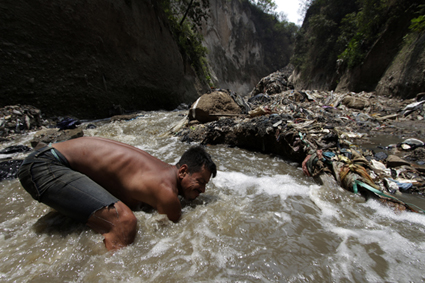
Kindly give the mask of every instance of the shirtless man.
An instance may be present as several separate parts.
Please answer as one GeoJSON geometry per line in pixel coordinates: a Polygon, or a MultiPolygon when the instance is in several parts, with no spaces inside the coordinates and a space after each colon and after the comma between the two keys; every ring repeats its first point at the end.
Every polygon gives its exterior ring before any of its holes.
{"type": "Polygon", "coordinates": [[[177,195],[182,195],[185,199],[192,200],[205,192],[205,188],[211,177],[216,175],[216,166],[207,152],[200,147],[193,147],[184,153],[177,165],[170,165],[135,147],[111,140],[93,137],[85,137],[54,144],[50,147],[45,147],[30,154],[25,160],[18,173],[22,186],[37,200],[72,218],[84,223],[95,231],[103,235],[105,245],[108,250],[114,250],[131,244],[135,238],[137,221],[132,211],[143,203],[150,205],[161,214],[166,214],[171,221],[176,222],[181,218],[181,205],[177,195]]]}

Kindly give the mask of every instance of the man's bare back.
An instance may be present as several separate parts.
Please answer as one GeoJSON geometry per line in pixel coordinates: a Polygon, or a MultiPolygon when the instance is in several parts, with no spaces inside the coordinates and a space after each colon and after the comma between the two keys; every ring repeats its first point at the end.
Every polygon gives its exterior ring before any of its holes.
{"type": "Polygon", "coordinates": [[[166,214],[170,220],[177,222],[181,215],[181,206],[177,195],[181,195],[187,199],[194,199],[201,193],[205,192],[205,187],[211,176],[216,174],[216,168],[209,155],[202,149],[195,150],[190,148],[184,155],[177,165],[170,165],[135,147],[115,141],[96,137],[85,137],[54,144],[53,148],[63,155],[69,163],[70,169],[84,174],[119,200],[111,206],[106,206],[93,212],[85,224],[105,236],[105,244],[108,249],[116,249],[133,242],[136,231],[136,220],[134,214],[130,211],[143,203],[147,204],[158,210],[162,214],[166,214]],[[193,162],[199,154],[204,155],[205,163],[200,165],[193,162]]]}
{"type": "Polygon", "coordinates": [[[176,166],[170,165],[156,158],[137,148],[121,143],[106,139],[93,137],[91,138],[83,138],[72,140],[66,142],[54,144],[53,147],[59,150],[67,159],[73,169],[86,175],[102,186],[128,206],[131,208],[135,208],[142,202],[156,208],[156,201],[154,197],[160,188],[176,196],[178,195],[177,182],[177,173],[176,166]]]}

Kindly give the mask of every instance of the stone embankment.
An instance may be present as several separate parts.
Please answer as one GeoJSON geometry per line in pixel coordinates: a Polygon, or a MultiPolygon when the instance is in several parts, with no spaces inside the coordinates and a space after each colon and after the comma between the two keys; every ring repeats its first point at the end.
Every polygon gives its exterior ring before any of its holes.
{"type": "Polygon", "coordinates": [[[423,194],[425,190],[425,153],[424,144],[421,140],[425,135],[424,109],[425,93],[420,93],[415,99],[405,100],[377,96],[373,93],[335,93],[331,91],[303,91],[293,90],[284,74],[276,72],[261,80],[251,93],[251,97],[247,100],[228,90],[216,90],[210,94],[205,94],[193,104],[186,117],[171,130],[185,142],[199,142],[203,144],[224,144],[261,152],[275,154],[293,162],[298,162],[306,175],[315,177],[322,181],[331,175],[341,187],[354,192],[358,192],[366,197],[375,196],[399,209],[407,209],[424,212],[420,208],[403,202],[396,197],[403,192],[423,194]],[[392,144],[386,141],[389,137],[400,141],[392,144]],[[381,143],[373,145],[376,137],[381,137],[381,143]]]}

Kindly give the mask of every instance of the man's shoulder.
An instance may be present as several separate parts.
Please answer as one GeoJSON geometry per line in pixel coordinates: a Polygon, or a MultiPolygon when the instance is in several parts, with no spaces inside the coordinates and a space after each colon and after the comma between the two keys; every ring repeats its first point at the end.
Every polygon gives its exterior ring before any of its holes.
{"type": "MultiPolygon", "coordinates": [[[[170,180],[164,179],[160,179],[156,184],[152,183],[155,194],[158,201],[169,203],[174,202],[179,202],[178,195],[178,190],[176,185],[170,180]]],[[[156,177],[160,175],[159,173],[156,177]]]]}

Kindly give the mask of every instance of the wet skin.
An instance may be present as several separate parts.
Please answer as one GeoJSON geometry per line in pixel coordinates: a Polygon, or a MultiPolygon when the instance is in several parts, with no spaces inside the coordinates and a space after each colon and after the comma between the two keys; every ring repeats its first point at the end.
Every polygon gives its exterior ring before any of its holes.
{"type": "MultiPolygon", "coordinates": [[[[178,193],[188,200],[193,200],[201,194],[205,192],[206,184],[210,181],[211,173],[207,170],[204,167],[200,172],[188,173],[185,169],[181,183],[181,191],[178,193]]],[[[187,165],[183,165],[187,169],[187,165]]]]}
{"type": "Polygon", "coordinates": [[[88,176],[120,200],[112,206],[97,210],[88,220],[87,225],[105,237],[105,245],[110,250],[118,249],[132,243],[136,234],[137,226],[137,221],[132,210],[137,208],[144,203],[156,209],[161,214],[166,214],[171,221],[176,222],[181,218],[181,205],[177,195],[181,195],[188,200],[193,200],[205,191],[205,187],[211,176],[211,172],[204,168],[199,172],[189,172],[187,165],[183,164],[179,168],[164,162],[135,147],[108,139],[89,137],[84,137],[52,145],[68,159],[72,169],[88,176]]]}

